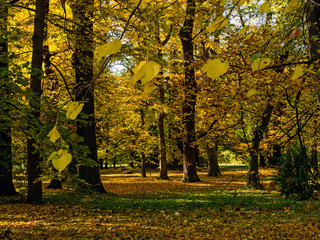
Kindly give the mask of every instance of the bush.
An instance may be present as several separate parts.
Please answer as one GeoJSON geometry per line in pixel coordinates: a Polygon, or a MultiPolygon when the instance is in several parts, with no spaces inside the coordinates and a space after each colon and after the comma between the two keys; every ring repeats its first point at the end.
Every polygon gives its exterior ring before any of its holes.
{"type": "Polygon", "coordinates": [[[316,161],[312,161],[312,158],[307,155],[301,148],[295,148],[289,150],[283,154],[280,159],[281,165],[278,173],[276,177],[276,181],[280,187],[281,195],[298,200],[305,200],[310,198],[314,196],[315,191],[319,190],[319,182],[318,184],[319,176],[318,165],[316,161]]]}

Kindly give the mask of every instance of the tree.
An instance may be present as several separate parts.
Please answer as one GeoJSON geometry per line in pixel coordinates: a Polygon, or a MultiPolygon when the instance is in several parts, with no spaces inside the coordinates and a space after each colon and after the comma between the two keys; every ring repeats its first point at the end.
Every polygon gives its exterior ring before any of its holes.
{"type": "Polygon", "coordinates": [[[99,163],[97,155],[96,130],[94,102],[93,55],[94,45],[93,41],[94,37],[93,32],[93,16],[94,0],[78,0],[71,5],[75,21],[76,21],[74,37],[74,53],[73,58],[74,60],[73,65],[75,70],[76,84],[76,96],[74,100],[85,103],[81,112],[87,116],[85,124],[77,122],[77,135],[82,138],[81,144],[87,147],[89,152],[87,157],[93,161],[94,165],[89,166],[88,164],[79,162],[79,177],[92,186],[92,190],[99,192],[104,193],[105,191],[100,178],[99,167],[99,163]]]}
{"type": "Polygon", "coordinates": [[[192,36],[195,15],[196,1],[194,0],[187,0],[187,3],[185,19],[182,27],[179,33],[179,35],[182,45],[184,57],[184,73],[185,77],[184,82],[185,99],[182,107],[183,121],[184,126],[183,147],[183,181],[188,182],[195,182],[200,181],[196,171],[196,163],[198,151],[197,151],[195,135],[195,113],[196,99],[197,85],[195,77],[194,63],[194,59],[193,34],[192,36]]]}
{"type": "Polygon", "coordinates": [[[41,82],[43,74],[42,75],[43,52],[43,42],[45,34],[45,23],[46,13],[48,12],[49,4],[49,0],[37,0],[36,5],[34,25],[33,41],[32,64],[30,87],[31,91],[31,95],[29,103],[31,108],[31,115],[30,119],[29,124],[31,135],[27,142],[27,146],[28,162],[27,166],[28,182],[28,189],[27,202],[31,203],[42,204],[42,181],[39,179],[41,171],[40,166],[41,159],[40,155],[39,148],[37,148],[37,141],[36,137],[39,130],[40,113],[41,95],[42,91],[41,82]]]}
{"type": "MultiPolygon", "coordinates": [[[[11,147],[12,143],[11,132],[12,122],[8,119],[2,119],[6,111],[10,111],[10,109],[7,105],[6,100],[11,95],[9,92],[1,93],[2,99],[0,101],[2,113],[1,112],[0,126],[1,130],[0,131],[0,196],[16,195],[16,191],[12,179],[12,151],[11,147]]],[[[9,71],[8,67],[9,63],[8,54],[8,28],[7,30],[8,22],[8,11],[9,5],[14,3],[14,1],[8,2],[5,0],[1,0],[0,3],[0,62],[0,83],[1,89],[6,88],[9,84],[9,71]]]]}

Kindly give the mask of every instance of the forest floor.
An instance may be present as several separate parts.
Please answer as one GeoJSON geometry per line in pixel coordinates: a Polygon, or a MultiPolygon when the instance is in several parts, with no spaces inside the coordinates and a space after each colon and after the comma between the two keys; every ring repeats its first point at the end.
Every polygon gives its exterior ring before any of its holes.
{"type": "Polygon", "coordinates": [[[169,180],[158,180],[158,174],[154,171],[148,173],[146,178],[141,178],[139,173],[125,174],[122,169],[109,169],[101,171],[102,181],[108,194],[81,194],[65,190],[54,190],[44,189],[44,205],[32,205],[19,202],[19,197],[0,198],[0,238],[15,239],[320,239],[320,204],[317,200],[303,201],[293,201],[287,200],[280,196],[272,180],[276,170],[270,169],[261,169],[261,178],[264,184],[265,191],[249,190],[245,188],[246,168],[236,167],[222,167],[222,177],[207,177],[204,169],[199,171],[199,175],[202,181],[195,183],[181,183],[182,173],[178,171],[169,171],[169,180]]]}

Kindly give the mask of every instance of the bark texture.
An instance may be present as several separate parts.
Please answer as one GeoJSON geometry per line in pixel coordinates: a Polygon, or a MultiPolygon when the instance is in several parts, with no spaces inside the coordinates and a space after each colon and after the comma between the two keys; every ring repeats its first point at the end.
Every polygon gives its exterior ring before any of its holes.
{"type": "Polygon", "coordinates": [[[262,116],[261,121],[256,127],[254,130],[253,135],[250,151],[250,157],[248,173],[248,180],[247,184],[249,188],[253,188],[258,189],[262,188],[259,177],[259,149],[260,143],[263,138],[263,134],[266,130],[270,121],[271,116],[274,108],[272,104],[267,104],[262,116]]]}
{"type": "Polygon", "coordinates": [[[194,0],[187,0],[186,14],[183,26],[179,32],[179,36],[182,43],[184,58],[184,71],[185,75],[184,82],[184,86],[185,92],[184,101],[182,109],[184,130],[183,147],[183,182],[196,182],[200,180],[197,174],[196,165],[197,155],[198,153],[195,141],[195,111],[197,88],[197,84],[195,79],[194,60],[194,49],[192,32],[193,32],[194,21],[196,1],[194,0]]]}
{"type": "Polygon", "coordinates": [[[40,124],[39,120],[40,118],[40,101],[42,92],[41,83],[42,74],[43,52],[43,44],[45,33],[45,23],[46,13],[48,12],[49,4],[49,0],[37,0],[36,3],[33,40],[32,68],[31,77],[30,88],[33,94],[29,103],[31,108],[31,114],[32,116],[30,120],[29,126],[32,133],[31,138],[28,139],[27,144],[28,164],[27,162],[28,184],[28,189],[27,202],[29,203],[42,204],[42,183],[39,179],[41,171],[40,166],[40,162],[41,160],[39,151],[36,147],[37,143],[35,137],[39,130],[40,124]]]}
{"type": "Polygon", "coordinates": [[[89,152],[87,157],[93,160],[98,166],[89,166],[84,164],[79,167],[79,177],[92,186],[91,190],[98,192],[104,193],[105,191],[101,181],[99,170],[99,163],[97,155],[96,130],[94,104],[94,93],[93,70],[93,52],[94,48],[93,43],[93,14],[94,0],[76,0],[71,6],[74,16],[74,20],[78,23],[75,27],[74,42],[74,64],[77,88],[76,89],[76,101],[80,101],[84,103],[82,113],[88,116],[86,124],[77,123],[77,135],[83,138],[82,144],[88,148],[89,152]]]}

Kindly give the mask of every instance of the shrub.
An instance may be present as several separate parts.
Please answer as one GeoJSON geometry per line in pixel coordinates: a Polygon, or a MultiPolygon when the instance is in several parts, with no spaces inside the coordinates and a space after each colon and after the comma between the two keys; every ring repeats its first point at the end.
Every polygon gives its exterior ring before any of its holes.
{"type": "Polygon", "coordinates": [[[305,200],[310,198],[314,196],[315,191],[319,189],[319,177],[318,164],[310,157],[300,148],[293,148],[284,153],[280,158],[281,164],[279,171],[276,177],[276,181],[280,187],[281,195],[298,200],[305,200]]]}

